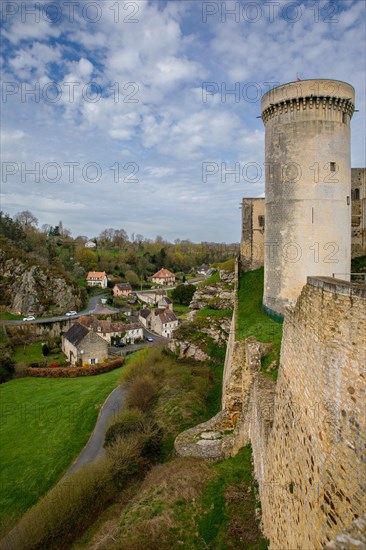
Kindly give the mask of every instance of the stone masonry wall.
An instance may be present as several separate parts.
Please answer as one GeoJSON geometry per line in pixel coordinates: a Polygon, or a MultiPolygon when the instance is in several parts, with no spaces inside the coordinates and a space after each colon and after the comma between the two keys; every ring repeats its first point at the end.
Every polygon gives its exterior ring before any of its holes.
{"type": "MultiPolygon", "coordinates": [[[[276,390],[273,426],[266,444],[259,432],[261,427],[255,416],[251,414],[251,437],[253,448],[264,445],[260,453],[266,458],[261,467],[255,462],[263,514],[262,518],[264,531],[271,543],[270,549],[287,550],[300,550],[320,549],[361,516],[366,508],[366,318],[366,288],[331,279],[309,277],[295,308],[287,311],[284,326],[279,377],[276,390]]],[[[258,418],[263,410],[261,402],[252,395],[258,418]]]]}

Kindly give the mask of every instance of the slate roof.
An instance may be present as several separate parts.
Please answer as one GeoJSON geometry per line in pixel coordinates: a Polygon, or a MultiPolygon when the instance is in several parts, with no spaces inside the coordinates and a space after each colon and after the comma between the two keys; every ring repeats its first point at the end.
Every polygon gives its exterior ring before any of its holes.
{"type": "Polygon", "coordinates": [[[87,328],[79,323],[75,323],[64,335],[64,336],[69,342],[75,346],[77,346],[85,337],[89,332],[87,328]]]}
{"type": "Polygon", "coordinates": [[[148,308],[144,308],[139,311],[139,316],[144,317],[142,318],[147,319],[151,313],[151,310],[147,309],[148,308]]]}
{"type": "Polygon", "coordinates": [[[164,310],[158,309],[156,310],[155,311],[155,315],[158,315],[162,323],[167,323],[172,322],[177,320],[177,318],[175,314],[171,310],[167,309],[164,310]]]}

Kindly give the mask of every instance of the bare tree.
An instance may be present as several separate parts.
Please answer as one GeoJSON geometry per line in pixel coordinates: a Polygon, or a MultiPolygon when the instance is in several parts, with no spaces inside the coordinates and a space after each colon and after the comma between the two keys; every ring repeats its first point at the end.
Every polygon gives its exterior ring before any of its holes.
{"type": "Polygon", "coordinates": [[[15,221],[18,221],[23,228],[31,228],[29,227],[36,228],[38,225],[38,220],[29,210],[25,210],[25,211],[20,212],[15,215],[14,218],[15,221]]]}

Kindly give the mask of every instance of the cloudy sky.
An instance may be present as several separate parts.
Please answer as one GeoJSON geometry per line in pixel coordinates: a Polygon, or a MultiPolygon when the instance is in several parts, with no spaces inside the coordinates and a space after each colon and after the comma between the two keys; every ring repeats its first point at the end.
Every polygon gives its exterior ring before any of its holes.
{"type": "Polygon", "coordinates": [[[44,223],[56,225],[60,219],[73,235],[97,236],[105,227],[120,228],[152,238],[159,234],[170,240],[187,238],[196,241],[236,242],[240,239],[240,201],[243,196],[258,196],[263,192],[264,130],[260,117],[260,98],[272,86],[296,80],[296,72],[302,79],[329,78],[347,81],[355,87],[357,110],[352,121],[352,166],[365,166],[365,1],[359,0],[321,2],[248,1],[152,0],[55,1],[21,2],[3,0],[2,5],[2,209],[12,215],[28,208],[44,223]],[[237,166],[239,176],[230,172],[237,166]]]}

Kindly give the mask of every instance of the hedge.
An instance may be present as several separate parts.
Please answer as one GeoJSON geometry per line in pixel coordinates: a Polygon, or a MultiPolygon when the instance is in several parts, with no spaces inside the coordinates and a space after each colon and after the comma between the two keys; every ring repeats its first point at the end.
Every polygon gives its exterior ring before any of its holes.
{"type": "Polygon", "coordinates": [[[64,378],[71,378],[83,376],[93,376],[109,372],[123,365],[125,361],[124,357],[119,357],[119,358],[99,364],[81,367],[63,367],[29,368],[27,370],[27,376],[33,377],[64,378]]]}

